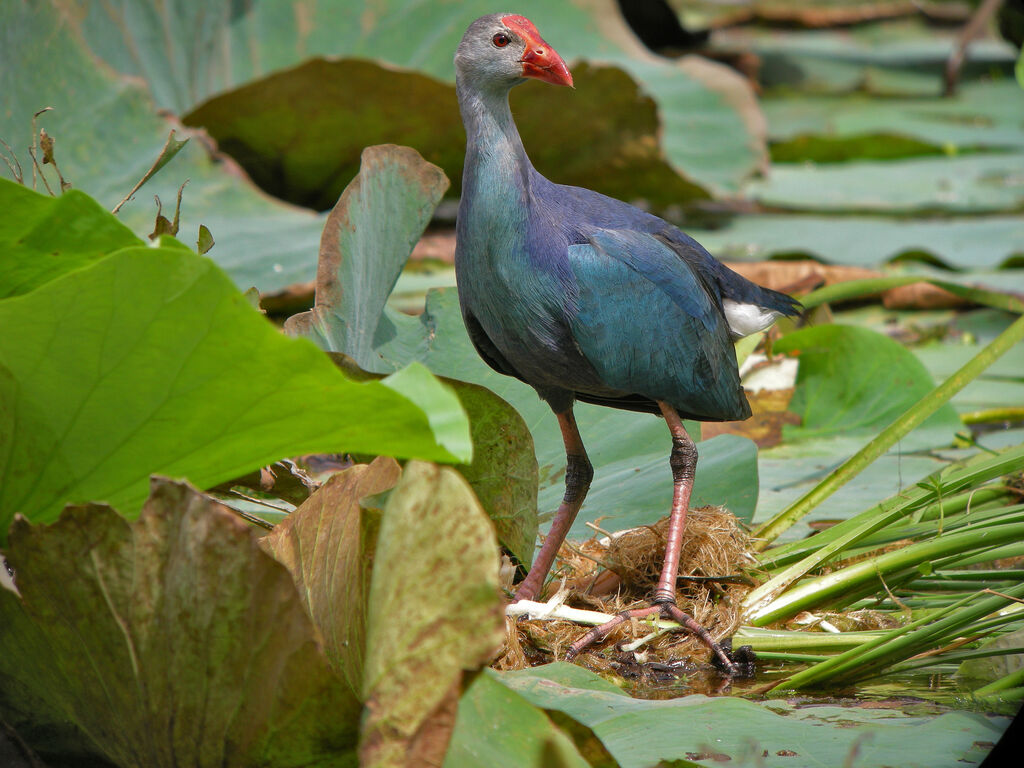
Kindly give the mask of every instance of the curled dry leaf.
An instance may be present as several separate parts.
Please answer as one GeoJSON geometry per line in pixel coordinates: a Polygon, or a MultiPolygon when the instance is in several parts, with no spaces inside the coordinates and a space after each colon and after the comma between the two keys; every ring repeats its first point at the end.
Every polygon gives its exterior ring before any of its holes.
{"type": "Polygon", "coordinates": [[[497,542],[490,524],[466,481],[453,470],[411,461],[403,473],[393,459],[379,458],[369,465],[358,465],[337,474],[263,541],[263,546],[291,570],[308,609],[321,630],[330,662],[365,705],[360,750],[361,764],[379,766],[432,765],[441,763],[451,734],[464,671],[477,670],[489,661],[501,643],[503,621],[499,596],[497,542]],[[364,507],[359,501],[392,488],[381,514],[364,507]]]}
{"type": "Polygon", "coordinates": [[[379,515],[363,509],[359,500],[391,489],[399,480],[401,468],[393,458],[379,456],[370,465],[360,464],[333,475],[325,484],[259,542],[263,549],[288,568],[310,615],[322,635],[327,656],[335,670],[350,686],[356,696],[361,693],[365,645],[366,616],[372,558],[379,527],[379,515]]]}
{"type": "Polygon", "coordinates": [[[57,723],[64,738],[76,733],[78,753],[99,754],[116,765],[272,766],[324,764],[354,750],[358,733],[360,702],[331,672],[287,571],[260,550],[251,529],[226,508],[183,483],[155,478],[139,519],[130,523],[105,504],[68,507],[52,526],[32,525],[20,517],[11,528],[7,555],[16,573],[21,597],[0,589],[0,715],[26,736],[39,736],[32,746],[46,753],[55,750],[46,733],[57,723]]]}
{"type": "Polygon", "coordinates": [[[794,261],[784,260],[773,260],[754,262],[726,262],[727,266],[749,280],[772,289],[787,292],[806,292],[822,286],[846,281],[882,277],[880,272],[859,267],[826,265],[810,259],[794,261]]]}

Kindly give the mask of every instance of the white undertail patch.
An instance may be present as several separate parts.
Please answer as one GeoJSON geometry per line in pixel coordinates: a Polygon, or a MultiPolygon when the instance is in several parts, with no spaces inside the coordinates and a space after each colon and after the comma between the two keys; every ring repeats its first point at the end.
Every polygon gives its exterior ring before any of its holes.
{"type": "Polygon", "coordinates": [[[723,302],[724,313],[734,339],[741,338],[766,329],[783,313],[753,304],[740,303],[726,298],[723,302]]]}

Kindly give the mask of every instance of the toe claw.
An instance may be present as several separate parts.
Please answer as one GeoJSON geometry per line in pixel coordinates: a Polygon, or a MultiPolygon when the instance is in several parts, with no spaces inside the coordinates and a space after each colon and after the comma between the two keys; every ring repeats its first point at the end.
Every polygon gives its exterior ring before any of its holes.
{"type": "Polygon", "coordinates": [[[652,605],[644,608],[624,611],[618,614],[609,621],[590,630],[570,646],[566,653],[566,660],[571,661],[590,645],[603,639],[613,630],[630,619],[647,617],[656,614],[675,621],[700,639],[712,652],[712,665],[730,677],[753,677],[755,656],[749,646],[742,646],[734,656],[731,652],[731,640],[727,639],[721,644],[717,643],[706,629],[677,607],[674,602],[657,601],[652,605]]]}

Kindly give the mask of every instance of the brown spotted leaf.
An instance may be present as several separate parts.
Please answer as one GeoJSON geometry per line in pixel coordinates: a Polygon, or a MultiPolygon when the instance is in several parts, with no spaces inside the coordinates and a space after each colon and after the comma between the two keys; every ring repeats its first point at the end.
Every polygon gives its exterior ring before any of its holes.
{"type": "Polygon", "coordinates": [[[503,639],[502,608],[498,590],[497,544],[491,525],[465,480],[452,469],[411,461],[385,507],[373,565],[363,690],[365,706],[359,756],[363,765],[398,766],[439,763],[454,723],[452,705],[465,670],[476,670],[492,659],[503,639]]]}
{"type": "Polygon", "coordinates": [[[157,479],[138,520],[129,522],[105,505],[69,507],[52,526],[31,525],[20,517],[12,527],[6,554],[15,571],[20,597],[0,589],[0,716],[26,721],[47,747],[45,722],[61,722],[61,738],[76,734],[91,751],[120,766],[261,766],[354,765],[360,702],[331,672],[287,571],[260,550],[251,529],[225,508],[185,484],[157,479]],[[25,696],[40,707],[25,714],[25,696]]]}

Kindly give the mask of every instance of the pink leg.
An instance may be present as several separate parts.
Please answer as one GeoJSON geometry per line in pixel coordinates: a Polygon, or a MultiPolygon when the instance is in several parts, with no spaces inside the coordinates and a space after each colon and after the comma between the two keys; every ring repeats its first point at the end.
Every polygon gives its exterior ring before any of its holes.
{"type": "Polygon", "coordinates": [[[686,431],[676,410],[662,401],[658,404],[672,434],[672,448],[670,456],[670,465],[673,476],[673,497],[663,567],[655,593],[654,604],[675,603],[676,585],[684,529],[697,461],[697,448],[686,431]]]}
{"type": "Polygon", "coordinates": [[[729,674],[735,674],[737,670],[733,662],[702,626],[676,606],[676,584],[685,522],[697,461],[696,446],[687,434],[676,409],[664,402],[659,401],[659,406],[672,435],[672,447],[670,462],[673,475],[673,497],[663,566],[651,607],[621,613],[605,624],[592,630],[570,647],[566,657],[571,659],[589,645],[603,638],[613,629],[629,618],[639,618],[658,613],[664,618],[674,620],[698,636],[715,654],[729,674]]]}
{"type": "Polygon", "coordinates": [[[519,586],[514,597],[514,601],[536,599],[560,547],[574,520],[585,498],[593,476],[593,469],[588,458],[571,408],[564,413],[557,414],[567,455],[566,488],[563,500],[557,511],[550,530],[526,578],[519,586]]]}

